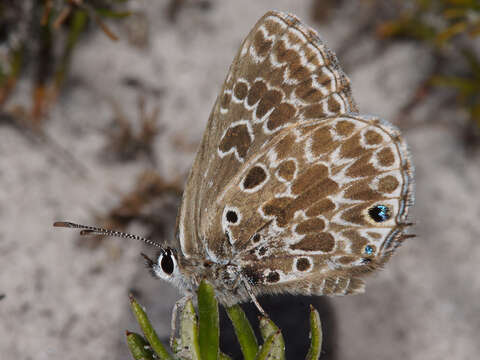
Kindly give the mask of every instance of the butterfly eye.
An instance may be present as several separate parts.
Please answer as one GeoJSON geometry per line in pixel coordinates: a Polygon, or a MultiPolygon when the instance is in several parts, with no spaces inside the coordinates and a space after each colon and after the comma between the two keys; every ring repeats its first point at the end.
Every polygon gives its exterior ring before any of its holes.
{"type": "Polygon", "coordinates": [[[391,213],[389,208],[387,206],[383,205],[376,205],[368,210],[368,213],[371,218],[376,222],[383,222],[387,220],[391,217],[391,213]]]}
{"type": "Polygon", "coordinates": [[[167,250],[161,255],[160,264],[162,270],[165,274],[170,275],[173,273],[175,267],[175,263],[173,257],[173,255],[170,250],[167,250]]]}

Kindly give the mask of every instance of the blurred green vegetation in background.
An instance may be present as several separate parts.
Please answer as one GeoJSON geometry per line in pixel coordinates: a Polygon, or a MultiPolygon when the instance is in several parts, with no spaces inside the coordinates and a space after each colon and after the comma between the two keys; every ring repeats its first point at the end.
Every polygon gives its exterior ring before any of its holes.
{"type": "MultiPolygon", "coordinates": [[[[203,280],[197,292],[198,306],[198,312],[196,313],[191,299],[186,299],[178,309],[178,314],[174,308],[172,316],[178,316],[179,324],[178,335],[175,328],[176,324],[175,318],[172,331],[171,352],[161,343],[146,314],[145,310],[131,296],[131,307],[144,336],[132,332],[126,331],[127,344],[134,359],[151,360],[155,359],[168,360],[181,359],[204,360],[225,360],[231,358],[219,349],[219,340],[220,334],[218,304],[215,298],[213,287],[203,280]]],[[[285,359],[285,343],[280,329],[268,317],[260,316],[259,326],[263,344],[259,345],[253,329],[239,305],[235,305],[226,309],[228,315],[233,325],[243,356],[244,360],[278,360],[285,359]]],[[[311,306],[310,319],[310,346],[306,355],[305,360],[315,360],[320,358],[322,342],[322,334],[320,318],[317,311],[311,306]]]]}
{"type": "Polygon", "coordinates": [[[435,58],[436,63],[432,72],[426,82],[427,87],[447,87],[454,91],[458,104],[466,109],[472,122],[480,127],[480,59],[478,53],[480,46],[478,42],[480,33],[480,0],[396,0],[392,2],[397,9],[395,16],[377,26],[377,34],[383,38],[391,38],[412,39],[428,46],[435,58]]]}
{"type": "Polygon", "coordinates": [[[0,109],[4,105],[14,90],[18,80],[23,72],[29,72],[32,84],[32,100],[31,109],[22,111],[29,118],[31,127],[39,128],[50,104],[54,103],[68,74],[70,62],[75,48],[82,36],[86,33],[89,23],[95,23],[111,40],[117,40],[116,36],[105,23],[105,19],[121,19],[131,14],[125,10],[125,4],[128,0],[45,0],[2,0],[0,4],[0,109]]]}

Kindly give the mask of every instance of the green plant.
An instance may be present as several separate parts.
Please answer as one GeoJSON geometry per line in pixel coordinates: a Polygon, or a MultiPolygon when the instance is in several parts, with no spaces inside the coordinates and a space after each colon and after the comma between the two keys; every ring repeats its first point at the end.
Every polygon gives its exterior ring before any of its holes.
{"type": "Polygon", "coordinates": [[[0,43],[3,47],[4,54],[0,53],[0,107],[5,104],[14,90],[18,79],[24,70],[31,68],[34,74],[32,82],[32,107],[30,113],[33,128],[38,128],[48,108],[56,99],[68,74],[72,56],[80,38],[86,31],[89,20],[95,22],[107,36],[114,40],[118,39],[105,23],[105,19],[117,19],[127,17],[130,13],[124,10],[124,3],[129,0],[64,0],[60,1],[48,0],[24,0],[20,2],[13,0],[2,0],[0,7],[0,43]]]}
{"type": "MultiPolygon", "coordinates": [[[[229,359],[228,355],[224,354],[219,348],[219,337],[220,331],[219,327],[218,304],[215,298],[213,287],[204,280],[200,285],[197,293],[198,301],[198,317],[191,300],[187,300],[180,312],[180,324],[178,337],[175,337],[171,345],[171,352],[161,343],[146,314],[145,310],[131,296],[131,308],[142,330],[144,336],[127,331],[126,336],[128,346],[134,359],[140,359],[149,360],[157,358],[163,360],[187,359],[204,360],[220,360],[229,359]]],[[[259,346],[252,328],[240,306],[235,305],[226,309],[233,326],[245,360],[285,359],[285,346],[281,330],[268,318],[260,317],[260,328],[263,344],[259,346]]],[[[317,311],[311,306],[310,318],[311,332],[311,345],[306,356],[307,360],[319,359],[322,342],[322,334],[320,318],[317,311]]]]}

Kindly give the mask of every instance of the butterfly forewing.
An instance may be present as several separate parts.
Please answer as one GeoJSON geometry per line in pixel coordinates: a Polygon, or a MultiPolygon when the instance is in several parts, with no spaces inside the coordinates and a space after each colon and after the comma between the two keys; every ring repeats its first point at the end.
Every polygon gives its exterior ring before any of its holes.
{"type": "Polygon", "coordinates": [[[219,223],[218,213],[223,211],[222,197],[241,167],[264,146],[275,141],[276,133],[292,125],[316,119],[357,111],[351,95],[349,80],[340,68],[336,57],[311,29],[306,28],[293,16],[275,12],[269,12],[259,20],[246,38],[233,62],[211,115],[185,190],[178,226],[178,233],[181,247],[186,256],[208,252],[220,256],[227,256],[228,250],[220,242],[225,239],[225,233],[219,223]]]}

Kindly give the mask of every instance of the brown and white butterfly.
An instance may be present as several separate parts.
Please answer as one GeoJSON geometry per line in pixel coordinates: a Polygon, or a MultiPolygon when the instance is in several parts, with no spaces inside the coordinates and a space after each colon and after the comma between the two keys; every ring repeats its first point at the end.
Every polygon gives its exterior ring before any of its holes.
{"type": "MultiPolygon", "coordinates": [[[[154,275],[173,283],[186,292],[194,291],[202,279],[206,279],[214,286],[218,299],[227,306],[252,299],[260,309],[255,297],[262,294],[286,293],[308,295],[338,295],[360,293],[364,288],[363,276],[384,264],[402,241],[411,235],[405,233],[408,211],[413,203],[413,169],[407,147],[398,130],[387,122],[376,117],[360,115],[351,94],[350,81],[340,67],[335,55],[311,28],[306,27],[295,16],[271,11],[260,19],[243,42],[232,64],[213,109],[185,189],[177,223],[176,248],[163,248],[157,259],[147,261],[154,275]]],[[[99,233],[143,239],[131,235],[70,223],[62,222],[55,225],[83,228],[83,233],[99,233]]]]}

